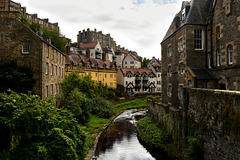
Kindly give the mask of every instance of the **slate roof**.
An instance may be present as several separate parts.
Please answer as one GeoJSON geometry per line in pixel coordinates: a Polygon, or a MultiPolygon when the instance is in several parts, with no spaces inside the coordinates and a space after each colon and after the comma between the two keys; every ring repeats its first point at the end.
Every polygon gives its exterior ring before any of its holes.
{"type": "Polygon", "coordinates": [[[197,79],[200,80],[215,80],[216,79],[215,75],[211,74],[207,69],[201,68],[191,68],[191,69],[194,73],[195,74],[197,79]]]}
{"type": "Polygon", "coordinates": [[[94,48],[97,44],[97,42],[92,42],[94,43],[88,43],[82,44],[81,43],[80,48],[94,48]]]}
{"type": "Polygon", "coordinates": [[[69,64],[69,65],[71,64],[76,65],[80,63],[82,61],[84,64],[90,61],[92,66],[92,67],[96,67],[98,64],[98,68],[102,69],[105,68],[106,65],[106,69],[110,69],[113,64],[110,60],[103,61],[102,59],[88,58],[85,56],[76,54],[72,54],[70,55],[66,55],[66,59],[65,64],[69,64]]]}
{"type": "Polygon", "coordinates": [[[205,25],[207,24],[207,20],[214,0],[191,0],[190,2],[188,1],[183,1],[182,4],[181,10],[184,8],[186,8],[186,17],[183,21],[182,19],[181,21],[182,13],[181,11],[175,15],[175,16],[169,28],[162,41],[163,42],[178,30],[185,25],[205,25]]]}
{"type": "Polygon", "coordinates": [[[145,72],[146,72],[146,74],[152,73],[152,70],[150,69],[138,68],[140,69],[134,68],[121,68],[121,70],[124,75],[128,72],[132,72],[130,73],[135,74],[137,72],[139,72],[141,74],[145,72]]]}

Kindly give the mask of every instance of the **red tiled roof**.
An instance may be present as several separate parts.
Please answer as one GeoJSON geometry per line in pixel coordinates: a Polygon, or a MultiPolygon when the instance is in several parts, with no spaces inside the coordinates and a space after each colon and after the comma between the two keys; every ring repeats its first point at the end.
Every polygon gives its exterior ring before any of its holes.
{"type": "Polygon", "coordinates": [[[93,48],[98,44],[95,42],[91,43],[88,43],[82,44],[81,43],[80,48],[93,48]]]}
{"type": "Polygon", "coordinates": [[[131,72],[133,75],[135,72],[139,72],[140,74],[144,72],[146,72],[148,74],[153,71],[151,69],[147,69],[139,68],[140,69],[136,68],[121,68],[122,71],[125,75],[128,71],[131,72]]]}
{"type": "Polygon", "coordinates": [[[135,60],[139,61],[140,60],[136,57],[138,56],[133,55],[131,55],[135,60]]]}

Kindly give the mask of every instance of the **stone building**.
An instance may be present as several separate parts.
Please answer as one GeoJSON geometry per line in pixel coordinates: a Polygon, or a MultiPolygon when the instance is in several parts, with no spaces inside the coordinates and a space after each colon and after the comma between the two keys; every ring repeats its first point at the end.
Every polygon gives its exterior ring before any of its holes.
{"type": "Polygon", "coordinates": [[[123,68],[141,68],[141,62],[140,61],[135,54],[132,54],[130,53],[126,55],[125,56],[123,60],[123,68]]]}
{"type": "Polygon", "coordinates": [[[206,57],[207,47],[207,36],[206,38],[207,30],[208,18],[210,14],[209,9],[212,3],[212,0],[193,0],[189,2],[184,1],[182,4],[181,11],[177,13],[164,38],[161,43],[162,47],[162,101],[166,104],[172,106],[176,109],[180,107],[181,91],[182,86],[188,86],[197,87],[206,85],[209,81],[214,82],[212,86],[208,86],[209,88],[214,87],[215,78],[212,74],[207,71],[206,57]],[[199,74],[194,73],[195,70],[199,71],[200,70],[199,74]]]}
{"type": "Polygon", "coordinates": [[[79,34],[77,36],[77,45],[80,46],[81,44],[88,43],[99,42],[100,44],[103,48],[107,47],[109,48],[113,48],[114,52],[116,49],[116,40],[115,42],[113,38],[112,38],[110,34],[103,34],[102,31],[98,31],[95,29],[92,31],[90,31],[89,27],[87,30],[79,31],[79,34]]]}
{"type": "Polygon", "coordinates": [[[240,90],[240,54],[239,56],[240,50],[240,1],[232,0],[218,0],[213,4],[212,11],[212,19],[210,19],[208,29],[207,28],[208,34],[207,58],[208,70],[217,76],[217,84],[216,88],[230,90],[240,90]]]}
{"type": "Polygon", "coordinates": [[[174,19],[161,44],[162,46],[162,84],[163,102],[176,108],[180,107],[181,93],[181,88],[184,86],[188,86],[198,88],[202,88],[230,90],[240,90],[240,69],[239,71],[240,62],[238,53],[240,52],[240,4],[238,1],[226,0],[193,0],[189,2],[184,1],[180,12],[176,14],[174,19]]]}
{"type": "Polygon", "coordinates": [[[41,96],[41,98],[45,98],[51,95],[54,96],[58,93],[59,89],[59,83],[63,80],[65,72],[64,70],[65,64],[65,55],[59,50],[50,43],[46,41],[41,37],[40,37],[31,30],[24,25],[21,21],[21,14],[16,11],[0,11],[0,58],[0,64],[8,61],[15,60],[20,64],[29,66],[33,70],[34,74],[34,78],[36,81],[32,91],[33,94],[37,94],[41,96]]]}
{"type": "Polygon", "coordinates": [[[30,22],[34,22],[38,23],[42,26],[50,29],[57,29],[59,32],[59,28],[58,23],[50,23],[48,19],[47,18],[45,19],[38,18],[38,16],[35,12],[35,14],[30,14],[26,12],[26,7],[22,7],[20,3],[17,3],[11,0],[0,0],[0,11],[20,11],[30,22]]]}
{"type": "Polygon", "coordinates": [[[156,78],[157,78],[156,76],[151,69],[133,68],[120,68],[118,71],[117,81],[118,83],[118,87],[122,92],[129,93],[139,94],[140,93],[156,93],[156,78]]]}

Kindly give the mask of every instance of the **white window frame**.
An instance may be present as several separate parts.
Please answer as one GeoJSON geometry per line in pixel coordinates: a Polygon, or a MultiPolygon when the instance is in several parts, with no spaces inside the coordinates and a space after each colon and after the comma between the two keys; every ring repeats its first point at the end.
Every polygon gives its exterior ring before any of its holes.
{"type": "Polygon", "coordinates": [[[227,47],[228,57],[228,63],[229,65],[233,64],[233,47],[234,46],[230,45],[227,47]],[[230,49],[231,49],[231,50],[230,51],[230,49]]]}
{"type": "Polygon", "coordinates": [[[46,63],[46,75],[48,75],[49,69],[49,65],[50,64],[46,63]]]}
{"type": "Polygon", "coordinates": [[[216,62],[218,67],[221,66],[221,53],[219,49],[216,51],[216,62]]]}
{"type": "Polygon", "coordinates": [[[30,46],[28,45],[23,45],[22,48],[22,54],[29,54],[30,52],[30,46]]]}

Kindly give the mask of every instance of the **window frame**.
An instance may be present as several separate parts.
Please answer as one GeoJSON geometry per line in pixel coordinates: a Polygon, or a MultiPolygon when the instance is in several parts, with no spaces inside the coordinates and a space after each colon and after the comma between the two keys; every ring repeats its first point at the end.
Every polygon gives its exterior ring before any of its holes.
{"type": "Polygon", "coordinates": [[[195,29],[194,32],[194,49],[197,50],[203,50],[203,38],[204,38],[203,34],[203,30],[201,29],[195,29]]]}
{"type": "Polygon", "coordinates": [[[30,52],[30,46],[28,45],[23,45],[22,48],[22,54],[29,54],[30,52]]]}
{"type": "Polygon", "coordinates": [[[228,45],[227,49],[228,57],[228,64],[231,65],[233,64],[233,46],[232,45],[228,45]],[[231,47],[231,51],[230,49],[231,47]],[[231,61],[230,62],[230,60],[231,60],[231,61]]]}

